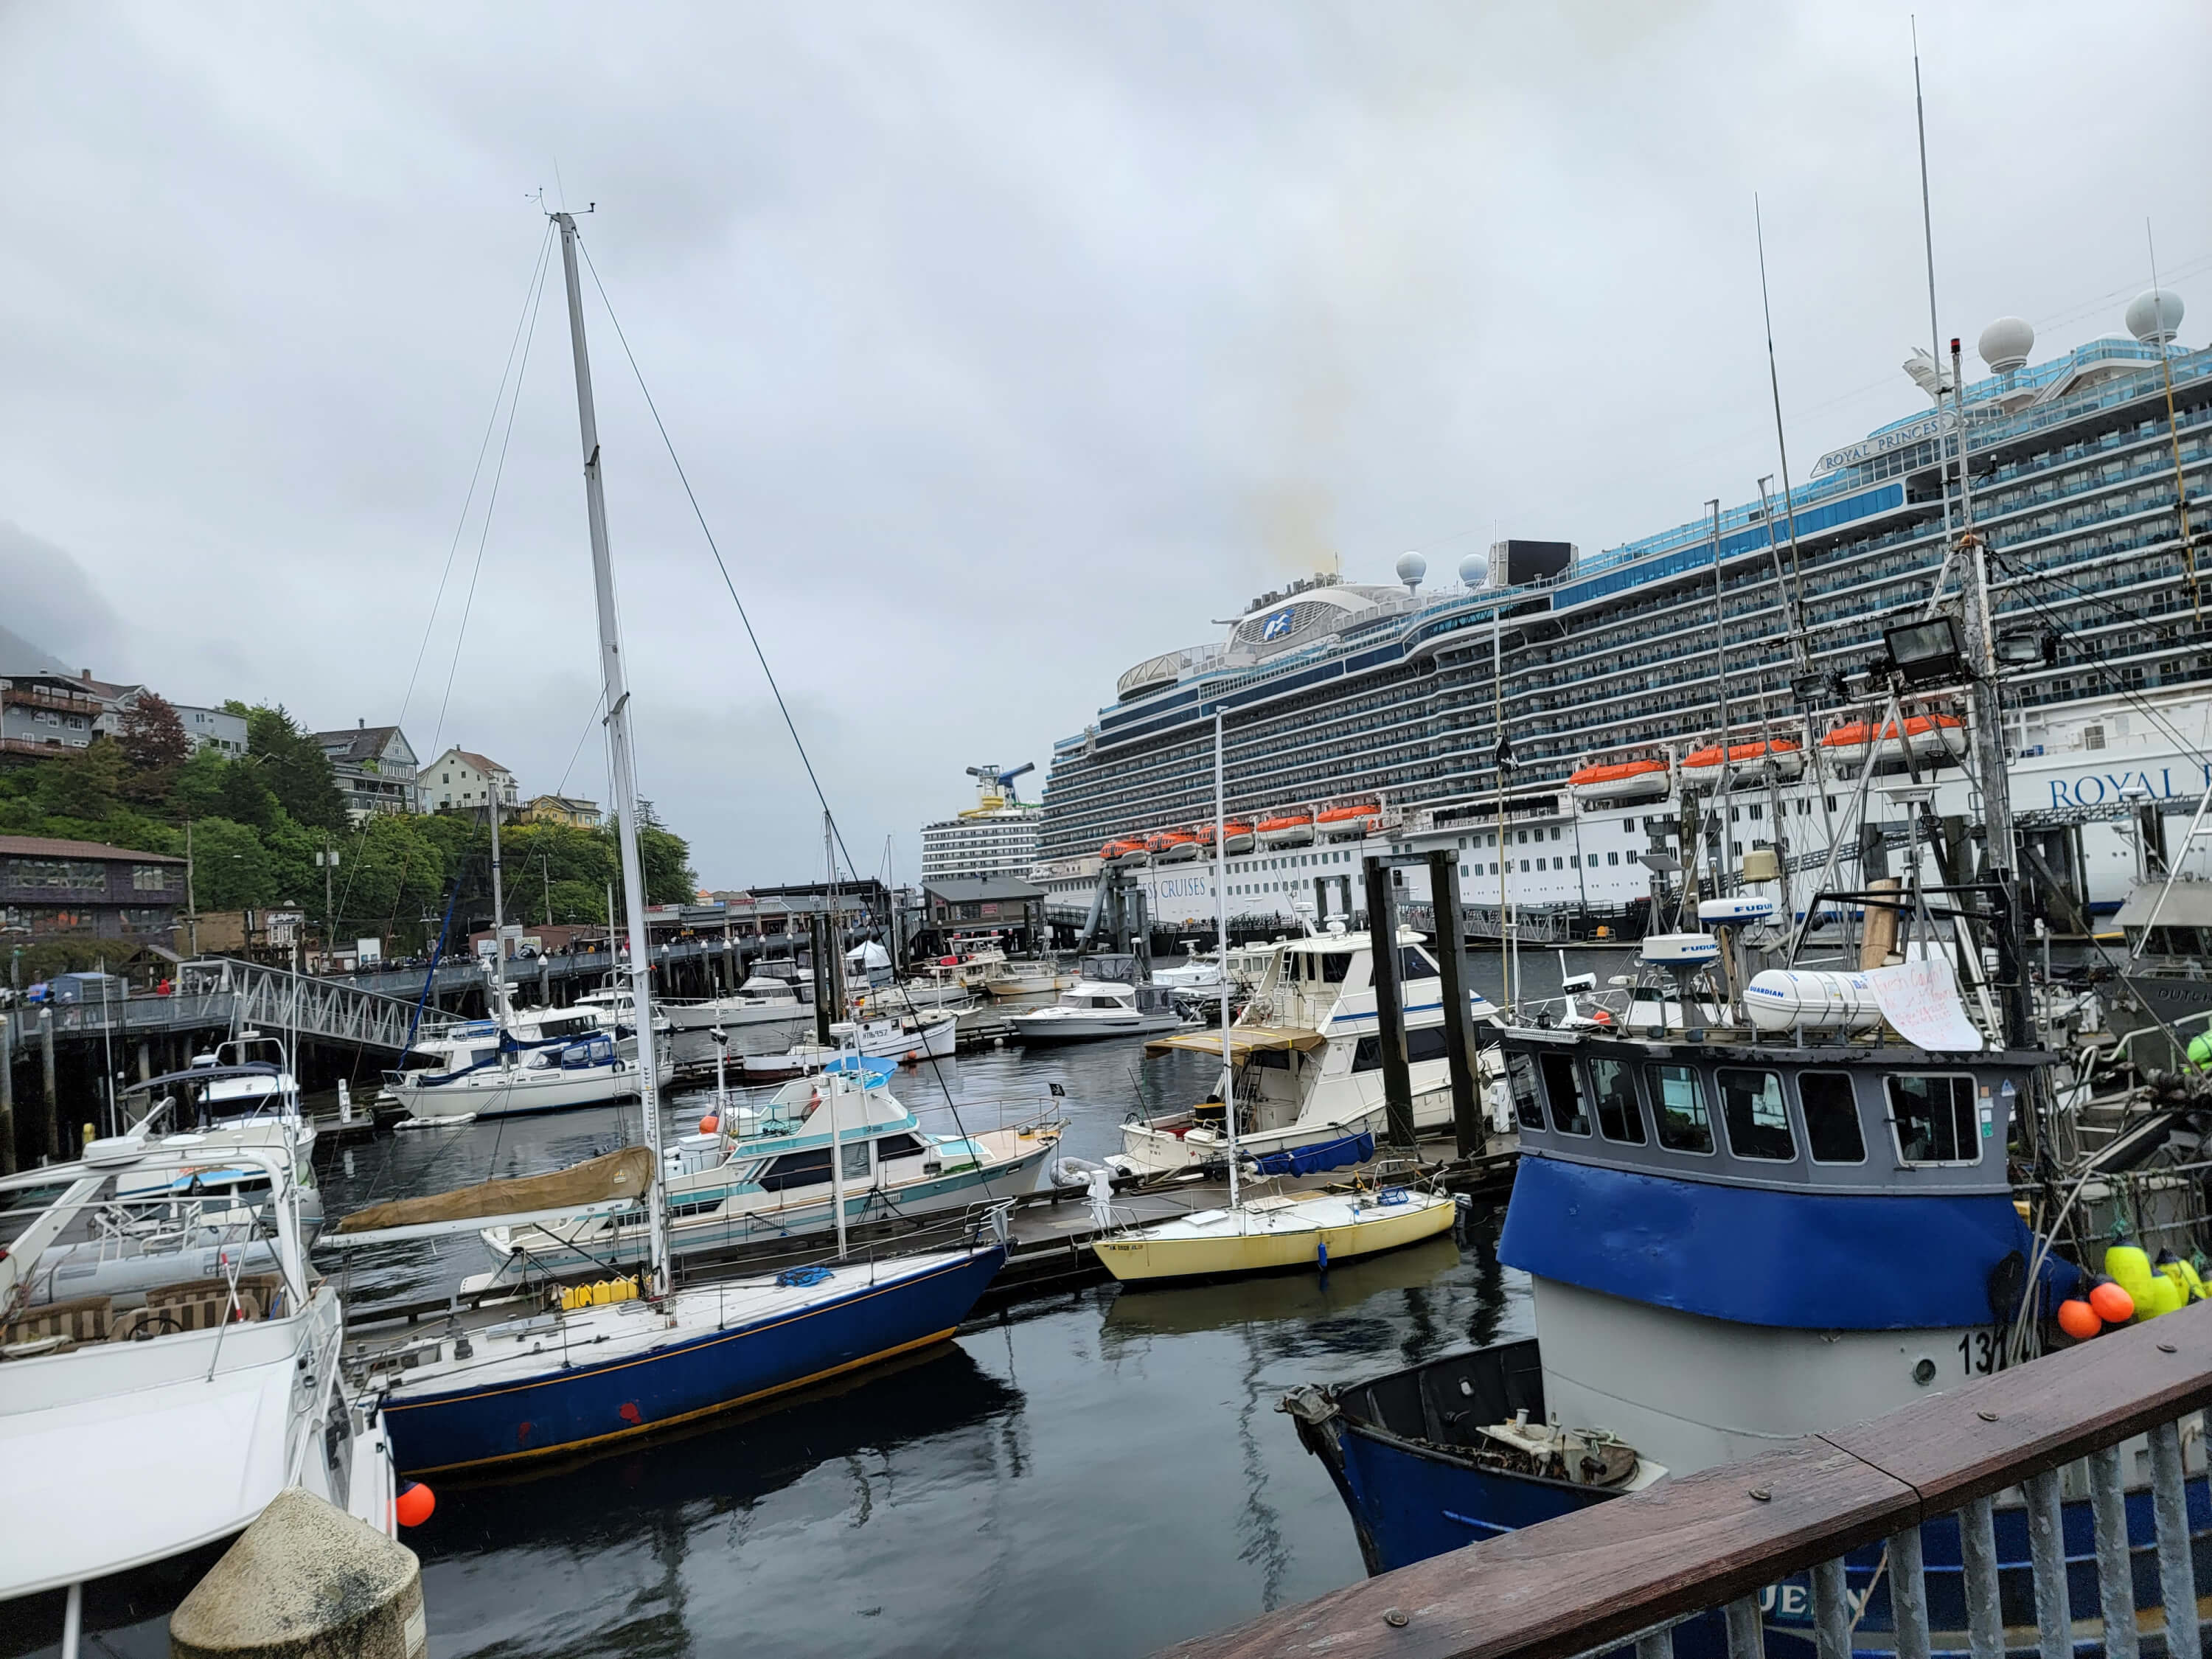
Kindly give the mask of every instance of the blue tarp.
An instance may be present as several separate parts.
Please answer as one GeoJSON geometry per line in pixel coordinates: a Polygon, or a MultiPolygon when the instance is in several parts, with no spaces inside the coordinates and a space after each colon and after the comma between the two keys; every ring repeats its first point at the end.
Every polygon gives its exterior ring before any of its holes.
{"type": "Polygon", "coordinates": [[[1365,1133],[1264,1155],[1253,1160],[1256,1172],[1262,1175],[1306,1175],[1367,1162],[1374,1157],[1376,1143],[1372,1133],[1365,1133]]]}

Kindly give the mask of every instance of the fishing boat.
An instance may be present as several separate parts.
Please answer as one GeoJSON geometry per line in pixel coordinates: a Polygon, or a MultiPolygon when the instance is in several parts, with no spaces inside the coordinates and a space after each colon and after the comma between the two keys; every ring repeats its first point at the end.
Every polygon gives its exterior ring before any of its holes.
{"type": "MultiPolygon", "coordinates": [[[[336,1237],[351,1247],[484,1227],[587,1224],[638,1213],[642,1273],[544,1303],[525,1296],[356,1357],[356,1388],[386,1426],[399,1465],[412,1470],[493,1465],[591,1449],[799,1387],[948,1338],[1006,1258],[1002,1212],[957,1248],[884,1261],[845,1262],[846,1208],[830,1205],[839,1261],[678,1291],[671,1286],[670,1164],[661,1151],[659,1041],[653,1024],[632,720],[604,509],[601,449],[593,412],[573,216],[552,215],[561,241],[574,359],[613,802],[617,811],[638,1040],[644,1158],[556,1174],[536,1188],[492,1181],[468,1192],[398,1201],[357,1224],[349,1217],[336,1237]]],[[[832,1193],[840,1194],[852,1153],[872,1159],[875,1147],[844,1146],[833,1112],[817,1152],[795,1132],[781,1144],[822,1159],[832,1193]]],[[[784,1187],[817,1185],[793,1170],[784,1187]]]]}
{"type": "Polygon", "coordinates": [[[240,1532],[284,1488],[298,1485],[389,1535],[394,1531],[394,1482],[381,1429],[352,1412],[338,1389],[338,1353],[345,1324],[337,1287],[309,1270],[289,1146],[241,1139],[226,1149],[225,1163],[254,1177],[206,1200],[178,1195],[204,1145],[187,1130],[174,1135],[125,1135],[88,1142],[79,1159],[0,1177],[0,1203],[50,1194],[45,1205],[11,1213],[0,1259],[0,1457],[18,1499],[0,1510],[0,1601],[64,1588],[68,1592],[63,1653],[70,1655],[81,1628],[82,1589],[88,1581],[167,1560],[240,1532]]]}
{"type": "MultiPolygon", "coordinates": [[[[931,1133],[889,1087],[890,1068],[847,1052],[812,1076],[787,1083],[760,1106],[730,1106],[702,1117],[696,1133],[678,1138],[664,1153],[667,1249],[673,1255],[724,1249],[763,1240],[817,1237],[866,1222],[961,1212],[1030,1192],[1062,1133],[1058,1121],[1043,1116],[1012,1127],[931,1133]]],[[[640,1199],[574,1217],[488,1226],[481,1234],[500,1266],[465,1282],[470,1291],[526,1280],[532,1274],[647,1261],[650,1215],[640,1199]]]]}
{"type": "Polygon", "coordinates": [[[1175,1029],[1183,1023],[1171,988],[1152,985],[1081,979],[1061,993],[1055,1004],[1016,1012],[1008,1020],[1016,1040],[1030,1046],[1063,1044],[1154,1033],[1175,1029]]]}

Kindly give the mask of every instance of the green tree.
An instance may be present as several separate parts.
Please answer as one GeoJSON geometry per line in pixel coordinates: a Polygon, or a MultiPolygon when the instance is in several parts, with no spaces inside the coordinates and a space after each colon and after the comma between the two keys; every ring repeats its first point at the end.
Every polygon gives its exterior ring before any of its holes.
{"type": "Polygon", "coordinates": [[[696,899],[697,878],[689,862],[688,843],[681,837],[648,820],[642,823],[638,839],[647,902],[653,905],[690,902],[696,899]]]}
{"type": "Polygon", "coordinates": [[[84,749],[69,750],[39,767],[39,805],[48,814],[81,820],[103,820],[116,811],[128,766],[118,745],[103,738],[96,738],[84,749]]]}
{"type": "Polygon", "coordinates": [[[199,820],[193,827],[194,895],[202,911],[223,911],[268,905],[276,898],[273,860],[253,828],[217,817],[199,820]]]}
{"type": "Polygon", "coordinates": [[[345,808],[331,763],[312,736],[301,731],[281,705],[257,706],[247,711],[250,757],[267,788],[295,821],[307,827],[336,830],[348,827],[345,808]]]}

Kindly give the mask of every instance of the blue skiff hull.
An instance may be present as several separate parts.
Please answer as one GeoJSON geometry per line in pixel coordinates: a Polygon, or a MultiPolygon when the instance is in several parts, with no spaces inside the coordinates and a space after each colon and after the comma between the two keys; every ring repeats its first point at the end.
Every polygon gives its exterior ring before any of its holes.
{"type": "MultiPolygon", "coordinates": [[[[1443,1449],[1415,1443],[1339,1414],[1322,1423],[1297,1413],[1300,1439],[1324,1462],[1349,1511],[1370,1572],[1386,1571],[1602,1503],[1611,1498],[1589,1488],[1475,1466],[1443,1449]]],[[[1966,1651],[1967,1622],[1959,1524],[1947,1516],[1921,1528],[1930,1629],[1936,1652],[1966,1651]]],[[[2013,1649],[2033,1650],[2036,1613],[2026,1510],[1999,1506],[1995,1515],[2002,1608],[2013,1649]]],[[[2101,1652],[2100,1595],[2090,1504],[2081,1499],[2063,1504],[2063,1528],[2077,1655],[2101,1652]]],[[[1857,1652],[1894,1659],[1889,1581],[1879,1544],[1846,1557],[1846,1583],[1856,1617],[1857,1652]]],[[[2147,1634],[2164,1623],[2151,1494],[2131,1489],[2125,1497],[2135,1603],[2147,1634]]],[[[1802,1575],[1765,1588],[1760,1595],[1771,1656],[1813,1655],[1812,1603],[1809,1579],[1802,1575]]],[[[2186,1482],[2188,1513],[2198,1585],[2212,1587],[2212,1492],[2201,1475],[2186,1482]]],[[[1725,1622],[1717,1611],[1687,1621],[1674,1632],[1676,1659],[1727,1659],[1725,1622]]],[[[2212,1595],[2200,1601],[2200,1618],[2212,1613],[2212,1595]]]]}
{"type": "Polygon", "coordinates": [[[856,1285],[848,1294],[813,1301],[802,1310],[703,1333],[602,1363],[578,1364],[528,1380],[386,1401],[383,1413],[396,1465],[410,1474],[491,1465],[580,1450],[747,1403],[942,1340],[951,1334],[1005,1261],[1004,1248],[993,1246],[910,1277],[856,1285]]]}

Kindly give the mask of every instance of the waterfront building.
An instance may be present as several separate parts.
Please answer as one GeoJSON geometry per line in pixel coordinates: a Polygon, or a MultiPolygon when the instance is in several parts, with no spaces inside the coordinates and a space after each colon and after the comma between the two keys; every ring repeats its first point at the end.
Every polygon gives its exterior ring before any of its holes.
{"type": "MultiPolygon", "coordinates": [[[[1037,879],[1065,903],[1088,896],[1103,846],[1212,819],[1213,708],[1225,712],[1228,810],[1261,831],[1226,872],[1231,913],[1287,915],[1298,898],[1356,908],[1361,852],[1456,848],[1469,902],[1590,912],[1633,905],[1650,890],[1644,853],[1668,848],[1680,815],[1676,772],[1686,753],[1718,741],[1790,740],[1806,756],[1856,714],[1839,706],[1885,648],[1884,630],[1920,617],[1962,511],[1953,420],[1921,412],[1824,455],[1789,500],[1753,501],[1686,524],[1583,557],[1558,544],[1510,544],[1462,562],[1460,583],[1424,592],[1425,560],[1401,559],[1397,588],[1317,577],[1254,600],[1220,641],[1152,657],[1121,677],[1114,702],[1054,749],[1045,797],[1037,879]],[[1655,798],[1579,801],[1569,779],[1584,767],[1662,762],[1655,798]],[[1351,802],[1374,815],[1270,843],[1266,823],[1351,802]]],[[[2020,827],[2045,873],[2101,910],[2118,903],[2141,865],[2122,793],[2185,807],[2205,788],[2212,744],[2212,667],[2176,508],[2176,451],[2197,498],[2212,478],[2212,353],[2172,343],[2179,304],[2145,296],[2129,309],[2131,338],[2098,338],[2039,364],[1985,336],[1994,373],[1965,388],[1972,520],[1992,550],[1992,603],[2008,649],[2006,742],[2020,827]]],[[[1790,854],[1817,854],[1855,771],[1820,764],[1785,787],[1733,796],[1724,831],[1731,852],[1785,842],[1790,854]]],[[[1938,757],[1944,811],[1977,818],[1956,769],[1938,757]]],[[[1876,798],[1877,820],[1901,815],[1876,798]]]]}
{"type": "Polygon", "coordinates": [[[186,861],[182,858],[86,842],[40,837],[0,836],[0,930],[27,933],[33,939],[79,936],[169,945],[174,916],[186,896],[186,861]]]}
{"type": "Polygon", "coordinates": [[[355,729],[315,732],[313,737],[330,760],[350,819],[356,824],[373,814],[422,811],[417,775],[419,763],[401,730],[394,726],[368,726],[362,720],[355,729]]]}
{"type": "Polygon", "coordinates": [[[1036,859],[1043,808],[1040,805],[1021,803],[1011,775],[989,766],[969,769],[977,783],[977,804],[951,818],[926,825],[921,831],[923,882],[954,878],[1028,878],[1036,859]]]}
{"type": "Polygon", "coordinates": [[[521,822],[559,824],[573,828],[598,829],[603,821],[599,804],[589,799],[555,794],[542,794],[522,803],[519,816],[521,822]]]}
{"type": "Polygon", "coordinates": [[[510,771],[484,756],[453,746],[446,750],[419,773],[422,810],[432,811],[483,810],[495,801],[504,809],[514,810],[520,805],[517,782],[510,771]]]}

